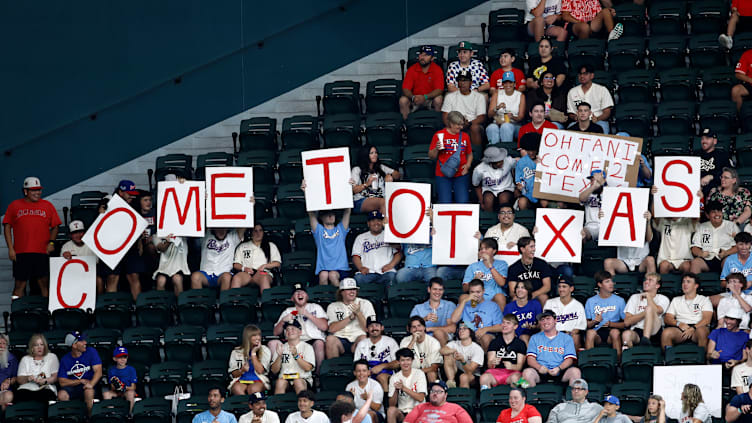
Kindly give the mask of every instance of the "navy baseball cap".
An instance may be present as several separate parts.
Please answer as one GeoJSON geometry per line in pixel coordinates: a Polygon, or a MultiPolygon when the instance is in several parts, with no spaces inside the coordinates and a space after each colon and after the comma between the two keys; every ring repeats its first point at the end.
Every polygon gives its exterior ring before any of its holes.
{"type": "Polygon", "coordinates": [[[84,341],[88,338],[85,334],[78,331],[74,331],[69,333],[68,333],[65,338],[65,345],[69,347],[73,345],[75,342],[84,341]]]}
{"type": "Polygon", "coordinates": [[[435,56],[436,53],[434,48],[432,46],[428,45],[425,45],[421,47],[420,52],[423,53],[427,54],[431,56],[435,56]]]}
{"type": "Polygon", "coordinates": [[[374,211],[369,212],[367,220],[377,219],[382,220],[384,218],[381,212],[377,210],[372,210],[374,211]]]}
{"type": "Polygon", "coordinates": [[[136,188],[136,186],[134,182],[129,180],[121,180],[118,185],[118,189],[127,193],[131,195],[139,195],[139,191],[136,188]]]}

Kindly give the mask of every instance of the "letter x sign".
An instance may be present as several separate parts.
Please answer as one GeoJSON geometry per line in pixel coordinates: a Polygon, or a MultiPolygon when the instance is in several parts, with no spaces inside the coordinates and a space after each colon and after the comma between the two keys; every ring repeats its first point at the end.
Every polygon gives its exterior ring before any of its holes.
{"type": "Polygon", "coordinates": [[[550,262],[581,263],[582,241],[581,232],[583,228],[584,215],[583,211],[560,209],[540,209],[536,209],[536,226],[537,230],[535,234],[536,244],[536,251],[535,256],[550,262]]]}

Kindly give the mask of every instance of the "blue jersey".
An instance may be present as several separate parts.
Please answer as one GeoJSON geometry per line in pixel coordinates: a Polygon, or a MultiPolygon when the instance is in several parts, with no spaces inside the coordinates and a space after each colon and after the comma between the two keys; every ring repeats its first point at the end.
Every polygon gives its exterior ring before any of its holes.
{"type": "Polygon", "coordinates": [[[601,322],[596,325],[594,329],[598,329],[606,322],[616,322],[623,321],[625,317],[625,300],[618,295],[612,294],[607,298],[602,298],[600,295],[596,295],[588,299],[585,306],[585,312],[587,320],[594,320],[596,314],[601,314],[602,318],[601,322]]]}
{"type": "Polygon", "coordinates": [[[474,307],[473,308],[469,300],[465,305],[462,315],[462,321],[475,331],[481,328],[485,328],[500,324],[502,323],[503,316],[500,309],[496,303],[492,301],[485,300],[474,307]]]}
{"type": "Polygon", "coordinates": [[[83,379],[90,380],[93,378],[94,374],[93,366],[102,364],[99,355],[95,349],[91,347],[87,347],[83,354],[77,358],[72,357],[70,352],[65,355],[60,361],[60,366],[57,374],[67,379],[78,380],[83,379]]]}
{"type": "MultiPolygon", "coordinates": [[[[744,405],[748,405],[752,406],[752,399],[747,391],[742,393],[734,396],[729,403],[732,407],[740,408],[744,405]]],[[[735,421],[738,423],[752,423],[752,414],[740,414],[739,418],[735,421]]]]}
{"type": "Polygon", "coordinates": [[[565,359],[570,358],[576,359],[577,357],[572,336],[559,331],[553,339],[549,339],[542,331],[531,336],[527,350],[527,356],[535,357],[539,364],[543,365],[549,369],[559,366],[565,359]]]}
{"type": "Polygon", "coordinates": [[[536,167],[536,163],[528,156],[523,157],[517,162],[515,172],[515,183],[520,183],[521,181],[524,185],[523,193],[532,203],[536,203],[539,201],[533,196],[534,186],[534,180],[536,167]]]}
{"type": "Polygon", "coordinates": [[[432,263],[432,248],[430,244],[403,244],[403,252],[405,256],[405,268],[421,268],[436,267],[432,263]]]}
{"type": "MultiPolygon", "coordinates": [[[[478,261],[469,265],[466,269],[463,279],[463,284],[469,283],[471,281],[476,278],[475,273],[482,273],[482,277],[478,278],[484,282],[484,299],[488,300],[492,300],[495,295],[499,293],[506,296],[506,289],[498,285],[494,279],[490,270],[482,261],[478,261]]],[[[495,259],[492,266],[503,276],[506,278],[508,274],[508,266],[506,262],[502,260],[495,259]]]]}
{"type": "Polygon", "coordinates": [[[114,377],[116,377],[123,382],[126,387],[130,387],[132,385],[137,383],[138,381],[136,370],[131,366],[127,365],[121,369],[114,365],[108,369],[107,378],[108,382],[114,377]]]}
{"type": "Polygon", "coordinates": [[[745,276],[747,281],[752,281],[752,257],[748,258],[746,262],[742,264],[738,257],[738,254],[735,253],[727,257],[724,263],[722,270],[720,279],[725,280],[729,274],[734,273],[741,273],[745,276]]]}
{"type": "Polygon", "coordinates": [[[446,326],[449,319],[452,313],[456,308],[456,304],[441,298],[439,306],[436,310],[432,309],[429,301],[414,305],[409,317],[416,316],[424,317],[433,312],[437,314],[438,320],[437,322],[430,321],[426,321],[427,332],[431,332],[430,327],[439,327],[446,326]]]}
{"type": "Polygon", "coordinates": [[[517,301],[512,301],[505,306],[503,313],[504,315],[513,314],[517,317],[519,324],[515,332],[516,336],[519,336],[523,334],[531,335],[536,330],[535,326],[537,322],[537,315],[542,312],[542,307],[540,303],[537,299],[530,299],[524,307],[520,307],[517,303],[517,301]]]}
{"type": "Polygon", "coordinates": [[[219,415],[215,417],[209,410],[207,410],[198,414],[193,418],[192,423],[210,423],[214,422],[223,423],[238,423],[235,417],[233,414],[221,409],[219,415]]]}
{"type": "Polygon", "coordinates": [[[313,234],[314,240],[317,247],[317,257],[315,273],[317,274],[324,270],[349,270],[348,258],[346,248],[346,237],[350,229],[344,227],[341,222],[332,229],[326,229],[323,224],[318,224],[313,234]]]}
{"type": "Polygon", "coordinates": [[[724,327],[724,328],[714,329],[709,335],[709,339],[715,341],[715,350],[720,352],[720,355],[718,359],[711,359],[711,364],[721,364],[731,360],[741,360],[743,356],[743,352],[745,344],[749,339],[749,334],[740,330],[736,332],[730,331],[724,327]]]}

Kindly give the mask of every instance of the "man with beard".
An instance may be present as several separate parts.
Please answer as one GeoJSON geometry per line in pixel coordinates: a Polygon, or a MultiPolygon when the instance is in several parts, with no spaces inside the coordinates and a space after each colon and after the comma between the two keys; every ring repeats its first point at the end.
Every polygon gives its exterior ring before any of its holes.
{"type": "Polygon", "coordinates": [[[460,406],[446,401],[448,386],[442,381],[437,381],[428,385],[429,398],[429,402],[418,404],[404,419],[404,423],[430,423],[438,421],[445,423],[472,423],[473,421],[469,414],[460,406]]]}
{"type": "Polygon", "coordinates": [[[551,310],[557,315],[557,322],[556,327],[558,331],[568,334],[572,337],[576,348],[578,351],[582,344],[581,333],[585,332],[587,328],[587,322],[584,307],[578,300],[571,296],[575,289],[573,279],[565,275],[559,275],[558,282],[558,291],[559,297],[552,298],[547,301],[543,307],[544,310],[551,310]]]}
{"type": "Polygon", "coordinates": [[[367,326],[368,338],[362,340],[357,344],[354,354],[354,361],[362,360],[366,360],[370,367],[371,375],[377,379],[381,384],[384,391],[388,388],[388,382],[393,370],[398,368],[399,363],[396,361],[395,354],[398,349],[397,342],[392,338],[383,334],[383,325],[376,317],[367,319],[367,326]]]}
{"type": "Polygon", "coordinates": [[[352,262],[357,271],[353,278],[359,283],[379,283],[387,285],[391,285],[396,275],[396,265],[402,260],[402,255],[399,249],[392,246],[384,241],[384,230],[383,215],[377,210],[369,212],[367,224],[370,231],[361,234],[356,237],[352,248],[352,262]]]}
{"type": "Polygon", "coordinates": [[[523,237],[518,240],[518,249],[520,253],[520,259],[509,267],[508,274],[508,291],[514,293],[518,282],[529,281],[532,286],[531,298],[536,298],[542,305],[548,300],[548,296],[551,290],[551,266],[545,261],[535,257],[535,240],[530,237],[523,237]]]}
{"type": "Polygon", "coordinates": [[[433,62],[436,53],[433,47],[426,45],[421,48],[418,58],[418,62],[411,66],[407,71],[403,80],[402,89],[403,95],[399,100],[400,111],[404,119],[407,119],[409,113],[420,108],[426,108],[440,111],[443,103],[444,77],[441,67],[433,62]]]}
{"type": "Polygon", "coordinates": [[[723,168],[732,167],[730,161],[728,152],[716,148],[718,137],[716,132],[709,128],[706,128],[702,130],[700,143],[701,147],[700,157],[701,159],[701,188],[706,199],[711,189],[720,185],[723,168]]]}
{"type": "Polygon", "coordinates": [[[90,415],[94,403],[95,390],[102,376],[102,364],[98,352],[93,348],[87,348],[86,336],[79,332],[75,331],[68,334],[65,339],[65,344],[71,348],[70,352],[61,358],[58,374],[58,382],[61,388],[58,393],[58,400],[63,401],[84,399],[90,415]]]}
{"type": "Polygon", "coordinates": [[[208,401],[209,409],[202,412],[193,417],[192,423],[238,423],[235,417],[232,413],[222,410],[222,405],[225,399],[225,394],[223,389],[217,386],[209,388],[208,394],[208,401]]]}
{"type": "Polygon", "coordinates": [[[312,347],[301,340],[302,327],[298,320],[293,320],[284,324],[284,333],[287,343],[278,346],[276,350],[277,356],[271,365],[272,372],[279,375],[275,387],[275,394],[284,394],[291,385],[297,394],[313,385],[312,371],[315,366],[315,354],[312,347]]]}
{"type": "Polygon", "coordinates": [[[0,334],[0,405],[4,411],[7,405],[13,401],[13,392],[11,391],[11,387],[16,384],[16,379],[18,368],[18,361],[14,355],[8,351],[9,337],[4,334],[0,334]]]}
{"type": "Polygon", "coordinates": [[[258,392],[249,396],[249,407],[251,411],[241,416],[237,423],[280,423],[278,413],[266,409],[266,397],[262,392],[258,392]]]}
{"type": "Polygon", "coordinates": [[[346,391],[351,393],[354,398],[354,403],[357,408],[361,409],[366,406],[366,402],[370,393],[372,399],[368,413],[372,421],[376,422],[380,421],[379,414],[383,420],[385,413],[383,405],[384,395],[384,388],[376,381],[370,377],[371,373],[367,360],[358,360],[354,362],[353,373],[356,378],[345,387],[346,391]]]}
{"type": "MultiPolygon", "coordinates": [[[[283,332],[283,327],[285,323],[298,320],[302,327],[302,340],[312,345],[316,356],[316,370],[320,369],[320,366],[325,357],[325,339],[329,324],[324,309],[318,304],[308,302],[309,297],[304,286],[298,283],[294,285],[294,291],[291,298],[294,306],[290,307],[283,311],[273,329],[274,336],[281,336],[283,332]]],[[[268,343],[270,350],[275,351],[281,341],[273,340],[268,343]]]]}
{"type": "Polygon", "coordinates": [[[437,380],[439,367],[442,362],[441,349],[441,345],[434,337],[427,335],[425,321],[420,316],[412,316],[408,323],[407,328],[411,335],[404,337],[400,343],[399,347],[411,349],[415,356],[412,364],[414,368],[422,370],[426,375],[426,380],[437,380]]]}
{"type": "MultiPolygon", "coordinates": [[[[489,228],[486,232],[484,238],[492,238],[496,240],[498,248],[497,255],[499,258],[510,257],[519,257],[519,252],[516,248],[518,240],[523,237],[529,237],[530,233],[524,226],[514,221],[515,217],[514,209],[511,204],[503,204],[499,207],[498,216],[499,223],[489,228]]],[[[509,265],[513,264],[515,260],[505,260],[509,265]]]]}
{"type": "Polygon", "coordinates": [[[704,272],[720,272],[722,268],[722,262],[729,256],[737,252],[734,237],[738,231],[737,225],[731,221],[723,219],[723,205],[717,201],[708,201],[705,205],[704,210],[708,221],[702,223],[697,226],[692,239],[691,252],[694,257],[690,264],[690,272],[697,274],[704,272]]]}
{"type": "Polygon", "coordinates": [[[222,290],[230,289],[234,257],[236,248],[242,241],[244,237],[245,228],[238,228],[231,231],[225,228],[214,228],[210,230],[210,234],[204,237],[201,242],[201,259],[199,271],[194,271],[191,275],[191,289],[200,289],[205,286],[212,287],[218,287],[222,290]]]}

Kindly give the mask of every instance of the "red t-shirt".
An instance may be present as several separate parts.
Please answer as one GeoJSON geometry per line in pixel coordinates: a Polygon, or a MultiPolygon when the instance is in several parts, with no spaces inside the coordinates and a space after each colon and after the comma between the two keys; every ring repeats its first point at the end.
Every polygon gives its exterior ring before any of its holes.
{"type": "Polygon", "coordinates": [[[62,223],[54,206],[46,200],[40,200],[36,202],[31,202],[24,199],[16,199],[9,205],[3,220],[3,224],[10,224],[13,231],[13,246],[16,253],[39,253],[46,254],[50,236],[50,229],[62,223]]]}
{"type": "Polygon", "coordinates": [[[460,176],[461,169],[467,162],[468,151],[472,152],[470,144],[470,135],[466,132],[461,132],[458,134],[452,134],[446,129],[442,129],[434,134],[429,149],[435,149],[440,139],[443,140],[444,149],[439,151],[436,167],[435,176],[445,176],[441,171],[440,166],[446,162],[457,150],[458,146],[460,149],[460,166],[458,169],[456,176],[460,176]],[[459,142],[460,133],[463,139],[459,142]]]}
{"type": "MultiPolygon", "coordinates": [[[[503,89],[502,84],[502,76],[505,71],[500,68],[493,72],[490,79],[490,86],[499,90],[503,89]]],[[[513,67],[512,70],[515,76],[515,89],[518,90],[522,87],[526,85],[526,79],[523,71],[517,68],[513,67]]]]}
{"type": "Polygon", "coordinates": [[[735,72],[740,73],[752,78],[752,48],[743,53],[739,60],[739,61],[736,65],[735,72]]]}
{"type": "Polygon", "coordinates": [[[531,417],[541,417],[541,415],[535,407],[527,403],[520,412],[520,413],[513,417],[512,416],[512,409],[510,408],[506,409],[502,411],[497,419],[497,423],[528,423],[528,419],[531,417]]]}
{"type": "Polygon", "coordinates": [[[518,143],[517,147],[520,148],[520,139],[526,134],[531,132],[535,132],[542,135],[543,129],[547,128],[552,129],[559,129],[556,125],[551,122],[545,119],[543,123],[537,130],[534,126],[532,122],[527,123],[521,127],[518,133],[518,143]]]}
{"type": "Polygon", "coordinates": [[[591,22],[602,9],[599,0],[562,0],[562,12],[569,12],[574,19],[583,22],[591,22]]]}
{"type": "Polygon", "coordinates": [[[732,9],[736,8],[740,16],[744,17],[748,17],[752,16],[752,0],[732,0],[732,9]]]}
{"type": "Polygon", "coordinates": [[[432,62],[429,66],[428,72],[424,73],[419,63],[416,63],[408,69],[404,78],[402,87],[409,90],[415,95],[421,95],[428,94],[436,89],[443,90],[444,88],[444,76],[441,67],[432,62]]]}
{"type": "Polygon", "coordinates": [[[409,423],[473,423],[472,419],[466,411],[460,406],[456,404],[447,402],[440,406],[433,406],[428,401],[415,406],[411,412],[405,417],[404,422],[409,423]]]}

